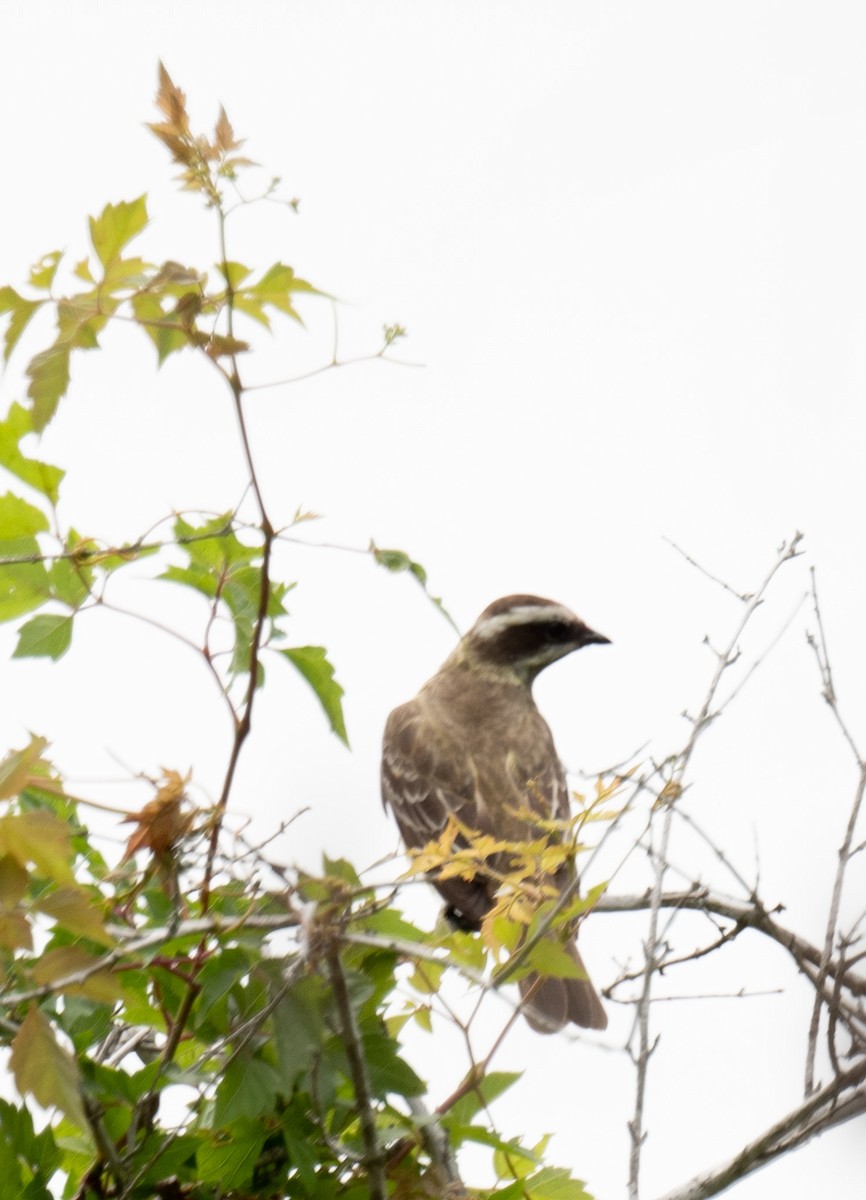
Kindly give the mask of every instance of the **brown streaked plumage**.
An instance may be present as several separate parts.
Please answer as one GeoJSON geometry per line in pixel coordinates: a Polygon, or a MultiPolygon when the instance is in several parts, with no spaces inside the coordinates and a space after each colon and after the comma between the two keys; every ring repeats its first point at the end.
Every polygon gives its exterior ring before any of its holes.
{"type": "MultiPolygon", "coordinates": [[[[562,605],[531,595],[510,595],[487,607],[440,669],[412,701],[395,709],[387,720],[383,744],[382,791],[384,804],[392,809],[407,847],[420,847],[440,835],[452,813],[466,826],[505,841],[536,839],[539,830],[516,813],[529,808],[543,818],[568,819],[569,809],[567,782],[548,727],[532,699],[531,686],[537,674],[549,664],[587,644],[608,642],[562,605]]],[[[607,1018],[572,939],[566,948],[585,976],[579,979],[530,976],[519,982],[528,1022],[541,1032],[553,1032],[569,1022],[595,1029],[606,1028],[607,1018]]],[[[477,930],[494,901],[496,882],[480,874],[471,880],[432,881],[447,902],[449,919],[466,930],[477,930]]],[[[573,879],[565,867],[550,881],[561,890],[573,879]]],[[[507,869],[507,864],[492,863],[493,869],[507,869]]]]}

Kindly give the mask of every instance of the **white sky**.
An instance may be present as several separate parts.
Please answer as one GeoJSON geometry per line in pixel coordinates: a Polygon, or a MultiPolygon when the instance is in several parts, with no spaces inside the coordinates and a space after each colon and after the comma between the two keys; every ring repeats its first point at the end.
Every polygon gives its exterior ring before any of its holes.
{"type": "MultiPolygon", "coordinates": [[[[371,364],[257,394],[248,411],[267,501],[278,524],[302,504],[328,516],[308,536],[347,545],[399,545],[419,560],[463,628],[498,594],[531,590],[566,602],[615,642],[556,666],[536,688],[568,767],[593,773],[648,742],[660,758],[686,741],[681,709],[698,707],[714,665],[703,635],[721,645],[736,624],[737,604],[692,569],[662,539],[668,536],[740,590],[758,585],[782,540],[802,528],[806,556],[785,569],[744,648],[744,663],[767,646],[797,604],[816,565],[839,694],[855,735],[866,741],[862,545],[866,293],[866,75],[862,69],[866,14],[858,3],[368,3],[32,3],[4,9],[0,65],[5,157],[0,282],[18,283],[37,256],[58,247],[83,257],[88,213],[148,191],[152,224],[136,248],[147,257],[207,266],[216,258],[213,226],[193,198],[177,193],[163,148],[147,133],[159,57],[188,95],[196,122],[211,126],[220,100],[253,156],[301,199],[301,216],[259,207],[237,217],[229,256],[261,267],[278,258],[347,302],[339,321],[346,355],[374,348],[383,321],[401,321],[412,335],[397,351],[424,369],[371,364]]],[[[412,694],[451,648],[454,636],[409,580],[386,577],[362,557],[315,550],[284,556],[299,643],[325,643],[345,687],[352,755],[339,748],[298,682],[273,667],[239,777],[234,806],[264,827],[309,803],[284,857],[315,867],[322,849],[367,864],[396,845],[378,800],[377,749],[386,711],[412,694]]],[[[855,775],[819,693],[804,609],[695,757],[689,810],[752,876],[758,855],[764,902],[786,904],[786,921],[818,940],[855,775]]],[[[104,338],[107,352],[73,364],[73,388],[40,453],[68,467],[64,514],[83,534],[131,540],[175,507],[230,508],[244,484],[229,400],[199,363],[178,356],[157,377],[149,348],[123,330],[104,338]]],[[[112,755],[138,770],[191,766],[206,796],[217,792],[227,744],[224,715],[203,670],[139,625],[89,617],[60,667],[18,661],[6,667],[3,744],[20,745],[28,728],[52,738],[55,761],[83,786],[121,774],[112,755]]],[[[644,1195],[657,1195],[728,1155],[798,1101],[809,993],[659,1006],[662,1041],[651,1078],[644,1195]]],[[[550,1160],[572,1163],[600,1200],[624,1196],[633,1075],[620,1047],[631,1016],[615,1006],[601,1048],[516,1030],[495,1065],[528,1075],[494,1110],[504,1134],[556,1132],[550,1160]]],[[[819,1190],[842,1200],[862,1196],[862,1120],[732,1189],[735,1200],[772,1200],[819,1190]]],[[[792,978],[781,956],[736,949],[701,977],[670,977],[670,993],[776,987],[792,978]]],[[[282,325],[247,370],[250,383],[289,376],[327,355],[330,315],[323,304],[306,335],[282,325]]],[[[642,924],[599,915],[584,931],[585,958],[602,986],[639,953],[642,924]]],[[[438,1040],[410,1050],[438,1103],[463,1072],[438,1040]]],[[[196,632],[201,614],[168,588],[141,582],[126,594],[196,632]]],[[[866,901],[862,864],[850,880],[849,915],[866,901]]],[[[713,879],[712,867],[683,842],[679,862],[713,879]]],[[[2,383],[3,406],[18,395],[22,355],[2,383]]],[[[134,786],[101,790],[131,808],[144,797],[134,786]]],[[[644,885],[637,867],[615,890],[644,885]]]]}

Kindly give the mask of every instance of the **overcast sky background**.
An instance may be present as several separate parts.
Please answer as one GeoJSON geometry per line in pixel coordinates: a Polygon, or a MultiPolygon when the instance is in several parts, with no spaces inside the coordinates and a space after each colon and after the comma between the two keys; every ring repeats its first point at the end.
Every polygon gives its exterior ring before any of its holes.
{"type": "MultiPolygon", "coordinates": [[[[303,536],[348,546],[401,546],[420,562],[462,629],[497,595],[526,590],[563,600],[614,641],[555,666],[535,689],[568,768],[591,775],[637,751],[663,758],[686,741],[682,709],[698,709],[715,664],[702,639],[723,645],[739,620],[738,603],[687,564],[664,540],[670,538],[738,590],[754,590],[784,539],[802,529],[805,555],[781,572],[745,643],[742,672],[796,612],[787,631],[694,758],[689,811],[729,853],[794,928],[819,941],[854,781],[854,766],[833,726],[806,641],[808,568],[816,566],[839,695],[855,736],[866,741],[866,585],[862,538],[866,329],[865,10],[857,3],[368,3],[32,3],[4,8],[0,63],[5,156],[0,281],[17,284],[41,253],[64,247],[74,262],[87,252],[85,215],[147,191],[152,221],[136,252],[206,268],[217,256],[213,219],[175,186],[164,149],[142,127],[151,119],[158,58],[188,95],[195,123],[210,129],[221,101],[251,155],[301,200],[299,217],[271,205],[242,211],[230,226],[230,256],[255,267],[280,259],[345,302],[338,321],[345,356],[376,349],[382,323],[400,321],[412,335],[394,356],[424,366],[362,365],[251,396],[248,422],[272,519],[283,524],[300,504],[326,516],[303,536]]],[[[455,635],[408,577],[390,578],[360,554],[294,549],[279,561],[293,592],[294,643],[326,644],[345,689],[352,754],[339,747],[298,680],[273,666],[234,792],[234,808],[262,829],[307,804],[283,856],[315,868],[322,850],[368,865],[397,845],[378,798],[378,740],[388,709],[412,695],[451,649],[455,635]]],[[[145,341],[122,329],[103,338],[107,352],[74,362],[72,390],[38,453],[67,467],[62,513],[82,534],[130,541],[174,509],[233,507],[245,482],[228,395],[193,356],[176,356],[158,376],[145,341]]],[[[72,650],[59,666],[20,660],[6,666],[0,729],[13,747],[32,729],[52,739],[54,759],[77,787],[132,809],[148,797],[122,773],[192,767],[199,800],[217,796],[229,740],[224,711],[203,668],[145,627],[103,614],[79,621],[72,650]]],[[[795,988],[784,995],[662,1004],[653,1013],[663,1040],[651,1073],[644,1195],[655,1196],[732,1153],[798,1102],[810,995],[795,988]]],[[[631,1010],[613,1006],[606,1036],[544,1039],[516,1028],[495,1064],[528,1074],[493,1110],[505,1135],[556,1133],[550,1159],[571,1163],[600,1200],[624,1196],[634,1073],[621,1049],[631,1010]]],[[[845,1200],[863,1195],[863,1120],[733,1188],[737,1200],[823,1193],[845,1200]]],[[[669,975],[667,994],[776,988],[792,979],[784,958],[755,943],[725,952],[699,977],[669,975]]],[[[323,361],[329,352],[330,308],[310,306],[308,334],[281,324],[247,366],[247,383],[280,379],[323,361]]],[[[639,955],[644,923],[597,915],[581,934],[585,958],[601,987],[639,955]]],[[[201,610],[142,571],[123,596],[200,637],[201,610]]],[[[463,1073],[444,1036],[410,1049],[438,1104],[463,1073]]],[[[683,868],[731,886],[692,841],[675,847],[683,868]]],[[[849,878],[848,916],[866,905],[862,862],[849,878]]],[[[591,883],[607,877],[627,845],[623,838],[593,865],[591,883]]],[[[3,407],[19,395],[24,352],[2,380],[3,407]]],[[[632,862],[613,890],[644,886],[646,867],[632,862]]],[[[688,950],[707,930],[683,926],[688,950]]],[[[491,1005],[491,1037],[506,1009],[491,1005]]]]}

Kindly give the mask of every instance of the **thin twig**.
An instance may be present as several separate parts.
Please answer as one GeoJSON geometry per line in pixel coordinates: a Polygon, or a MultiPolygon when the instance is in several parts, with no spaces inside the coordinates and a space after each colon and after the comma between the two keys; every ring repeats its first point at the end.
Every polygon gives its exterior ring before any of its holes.
{"type": "Polygon", "coordinates": [[[734,596],[739,600],[745,603],[752,599],[752,593],[739,593],[725,581],[715,575],[694,559],[675,542],[664,534],[663,539],[692,566],[707,578],[734,596]]]}
{"type": "MultiPolygon", "coordinates": [[[[659,907],[710,913],[729,919],[737,925],[754,929],[765,934],[789,952],[801,969],[807,964],[818,969],[822,960],[822,951],[778,923],[767,909],[755,900],[743,902],[716,895],[703,887],[697,885],[688,891],[662,894],[659,900],[659,907]]],[[[609,914],[649,909],[653,902],[652,891],[644,893],[618,896],[606,895],[600,898],[594,910],[596,914],[609,914]]],[[[840,978],[844,987],[854,996],[866,996],[866,975],[856,974],[850,966],[830,961],[827,973],[834,978],[840,978]]]]}
{"type": "Polygon", "coordinates": [[[629,1129],[631,1142],[628,1193],[630,1200],[638,1200],[641,1153],[646,1136],[644,1117],[649,1061],[657,1043],[650,1035],[649,1026],[653,980],[659,965],[660,942],[659,927],[664,880],[667,870],[674,806],[683,789],[685,777],[698,739],[717,714],[713,708],[723,676],[739,655],[738,642],[759,606],[768,587],[782,565],[797,554],[802,535],[797,532],[792,539],[779,547],[776,560],[756,593],[741,595],[727,587],[744,604],[742,615],[726,648],[717,653],[717,666],[697,717],[693,719],[691,734],[683,750],[675,757],[670,779],[665,788],[666,802],[660,837],[650,854],[654,867],[648,934],[644,944],[645,975],[636,1015],[637,1052],[634,1056],[636,1071],[635,1106],[629,1129]]]}
{"type": "Polygon", "coordinates": [[[805,1093],[808,1097],[815,1089],[815,1067],[821,1011],[826,999],[823,992],[823,985],[829,973],[838,925],[846,870],[852,855],[852,847],[866,786],[866,763],[860,756],[855,743],[839,711],[817,592],[815,572],[813,567],[811,574],[813,606],[818,632],[817,638],[810,634],[807,638],[815,653],[822,681],[824,699],[832,710],[837,723],[857,762],[859,776],[842,844],[838,852],[838,860],[829,909],[823,950],[821,958],[808,1035],[805,1074],[805,1093]]]}

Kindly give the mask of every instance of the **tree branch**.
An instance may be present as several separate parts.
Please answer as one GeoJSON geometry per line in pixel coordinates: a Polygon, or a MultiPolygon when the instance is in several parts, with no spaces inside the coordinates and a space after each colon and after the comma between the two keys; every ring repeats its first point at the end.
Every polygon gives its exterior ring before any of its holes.
{"type": "MultiPolygon", "coordinates": [[[[824,1002],[823,985],[830,971],[834,943],[838,927],[846,869],[853,854],[852,847],[866,787],[866,763],[861,759],[856,745],[839,711],[817,593],[814,567],[811,573],[813,605],[818,631],[817,639],[810,633],[806,638],[814,649],[822,679],[824,699],[831,708],[842,733],[853,753],[859,769],[859,777],[842,844],[838,852],[838,862],[828,914],[824,945],[821,956],[808,1037],[805,1076],[805,1092],[808,1096],[814,1088],[814,1075],[821,1010],[824,1002]]],[[[831,1055],[835,1051],[831,1043],[831,1055]]],[[[831,1008],[831,1025],[833,1013],[831,1008]]]]}
{"type": "Polygon", "coordinates": [[[866,1112],[866,1061],[862,1061],[853,1068],[839,1076],[823,1089],[815,1093],[726,1162],[712,1171],[696,1177],[685,1185],[665,1194],[662,1200],[707,1200],[776,1158],[834,1126],[866,1112]]]}
{"type": "MultiPolygon", "coordinates": [[[[687,891],[663,893],[658,900],[659,908],[684,909],[709,913],[729,919],[742,926],[752,928],[770,937],[789,952],[801,968],[805,962],[818,969],[823,958],[820,950],[774,920],[771,914],[756,900],[746,903],[717,896],[702,886],[696,886],[687,891]]],[[[594,909],[596,913],[615,913],[648,909],[653,901],[652,892],[601,897],[594,909]]],[[[843,964],[832,961],[828,964],[827,974],[833,978],[839,978],[844,986],[855,996],[866,996],[866,976],[858,974],[843,964]]]]}

